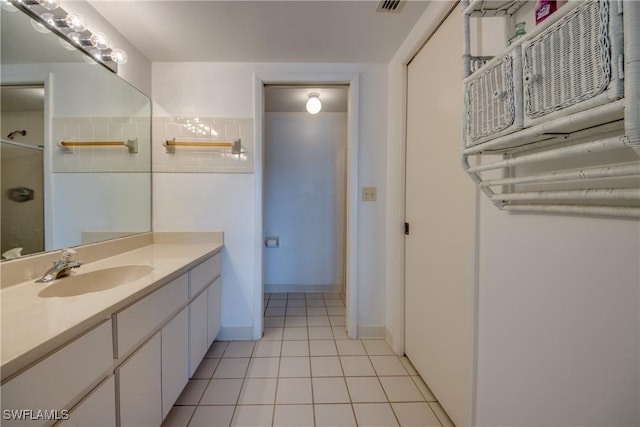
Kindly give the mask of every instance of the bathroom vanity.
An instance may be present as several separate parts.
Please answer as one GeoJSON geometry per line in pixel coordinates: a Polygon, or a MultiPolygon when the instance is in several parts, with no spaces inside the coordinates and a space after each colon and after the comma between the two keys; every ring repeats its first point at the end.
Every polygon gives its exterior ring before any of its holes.
{"type": "Polygon", "coordinates": [[[222,233],[147,233],[142,235],[76,248],[79,259],[86,261],[71,277],[58,279],[48,284],[35,282],[54,254],[48,254],[2,263],[2,387],[3,425],[120,426],[160,425],[206,353],[220,329],[221,273],[220,260],[223,243],[222,233]]]}

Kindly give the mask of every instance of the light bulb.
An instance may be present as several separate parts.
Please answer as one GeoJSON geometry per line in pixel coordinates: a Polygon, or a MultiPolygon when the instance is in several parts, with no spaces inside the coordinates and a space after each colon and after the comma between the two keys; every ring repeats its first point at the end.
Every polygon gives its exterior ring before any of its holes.
{"type": "Polygon", "coordinates": [[[57,9],[59,5],[57,0],[37,0],[39,5],[50,11],[57,9]]]}
{"type": "Polygon", "coordinates": [[[117,49],[112,49],[110,56],[113,61],[118,64],[121,65],[126,63],[128,59],[128,57],[125,51],[121,49],[115,48],[117,49]]]}
{"type": "Polygon", "coordinates": [[[106,35],[102,34],[104,33],[97,32],[97,33],[92,34],[90,38],[91,44],[101,51],[109,48],[109,41],[106,35]]]}
{"type": "Polygon", "coordinates": [[[67,36],[69,39],[70,40],[77,45],[81,45],[81,36],[79,33],[75,32],[71,32],[67,34],[67,36]]]}
{"type": "Polygon", "coordinates": [[[51,13],[44,13],[40,15],[41,19],[46,22],[49,26],[53,27],[57,26],[55,24],[55,18],[53,14],[51,13]]]}
{"type": "Polygon", "coordinates": [[[64,21],[67,27],[69,27],[72,31],[77,32],[82,32],[86,30],[86,24],[83,17],[77,13],[69,13],[64,21]]]}
{"type": "Polygon", "coordinates": [[[321,102],[319,98],[319,94],[315,93],[312,93],[308,95],[309,98],[306,103],[306,109],[311,115],[316,114],[320,112],[322,107],[321,102]]]}

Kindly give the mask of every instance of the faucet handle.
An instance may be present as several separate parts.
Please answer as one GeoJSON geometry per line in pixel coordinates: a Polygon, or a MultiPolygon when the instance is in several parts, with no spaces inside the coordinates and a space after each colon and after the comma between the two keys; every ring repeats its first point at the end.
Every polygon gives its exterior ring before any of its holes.
{"type": "Polygon", "coordinates": [[[74,249],[69,248],[65,248],[62,252],[60,260],[66,262],[71,262],[75,261],[75,260],[77,253],[74,249]]]}

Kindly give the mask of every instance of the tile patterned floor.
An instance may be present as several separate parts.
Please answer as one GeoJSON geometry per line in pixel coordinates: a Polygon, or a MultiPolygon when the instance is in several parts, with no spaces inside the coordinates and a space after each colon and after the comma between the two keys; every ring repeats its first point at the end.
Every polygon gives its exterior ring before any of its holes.
{"type": "Polygon", "coordinates": [[[345,304],[340,295],[335,293],[265,294],[265,327],[263,340],[257,341],[215,341],[165,421],[162,427],[246,426],[250,427],[271,426],[275,427],[336,426],[384,427],[401,426],[429,427],[454,426],[406,357],[396,357],[384,340],[348,340],[345,331],[345,304]]]}

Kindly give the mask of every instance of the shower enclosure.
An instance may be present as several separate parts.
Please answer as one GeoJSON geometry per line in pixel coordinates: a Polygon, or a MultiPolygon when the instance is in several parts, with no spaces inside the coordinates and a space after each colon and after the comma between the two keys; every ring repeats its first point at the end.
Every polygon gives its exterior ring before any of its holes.
{"type": "Polygon", "coordinates": [[[40,86],[2,86],[1,99],[0,135],[1,139],[0,158],[0,253],[4,259],[44,251],[44,190],[43,157],[44,125],[44,89],[40,86]]]}

